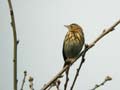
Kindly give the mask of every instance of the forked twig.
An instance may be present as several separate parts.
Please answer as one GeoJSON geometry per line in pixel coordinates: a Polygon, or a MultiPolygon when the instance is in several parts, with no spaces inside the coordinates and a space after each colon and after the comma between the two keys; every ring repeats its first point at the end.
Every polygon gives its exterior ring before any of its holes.
{"type": "Polygon", "coordinates": [[[90,90],[94,90],[104,85],[107,81],[111,81],[113,79],[109,76],[106,76],[106,77],[102,83],[98,84],[97,83],[93,89],[90,90]]]}
{"type": "MultiPolygon", "coordinates": [[[[120,22],[120,20],[119,20],[116,22],[110,27],[102,32],[92,43],[88,44],[88,47],[81,52],[80,55],[73,60],[72,59],[71,65],[73,65],[73,63],[77,61],[77,59],[83,55],[91,48],[102,38],[110,32],[114,30],[114,29],[120,22]]],[[[58,80],[56,79],[60,77],[59,76],[63,74],[63,73],[71,66],[67,65],[63,68],[62,67],[62,71],[61,69],[60,71],[54,78],[53,76],[53,80],[52,78],[47,84],[45,84],[41,90],[45,90],[56,80],[58,80]]],[[[81,64],[81,66],[82,66],[82,65],[81,64]]]]}
{"type": "Polygon", "coordinates": [[[47,90],[50,90],[54,87],[56,87],[57,90],[61,90],[59,88],[61,81],[59,79],[57,80],[53,83],[51,84],[47,90]]]}

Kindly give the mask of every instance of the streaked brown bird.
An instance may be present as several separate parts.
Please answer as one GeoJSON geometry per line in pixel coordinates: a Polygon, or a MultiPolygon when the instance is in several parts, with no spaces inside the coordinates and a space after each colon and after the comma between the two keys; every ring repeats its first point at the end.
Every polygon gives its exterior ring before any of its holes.
{"type": "MultiPolygon", "coordinates": [[[[80,54],[80,50],[81,51],[84,44],[84,34],[82,29],[81,26],[78,25],[78,24],[72,23],[74,24],[66,25],[64,26],[68,28],[68,31],[65,37],[63,45],[63,57],[65,62],[64,66],[70,64],[71,61],[70,60],[74,59],[80,54]]],[[[69,68],[66,72],[66,78],[68,79],[69,68]]]]}

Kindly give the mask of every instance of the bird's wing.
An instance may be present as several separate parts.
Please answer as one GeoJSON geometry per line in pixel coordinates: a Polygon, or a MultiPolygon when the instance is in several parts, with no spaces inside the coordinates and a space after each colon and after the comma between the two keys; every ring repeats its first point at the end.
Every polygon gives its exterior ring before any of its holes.
{"type": "Polygon", "coordinates": [[[68,58],[66,56],[65,53],[64,49],[65,41],[65,40],[64,40],[62,52],[64,61],[68,58]]]}

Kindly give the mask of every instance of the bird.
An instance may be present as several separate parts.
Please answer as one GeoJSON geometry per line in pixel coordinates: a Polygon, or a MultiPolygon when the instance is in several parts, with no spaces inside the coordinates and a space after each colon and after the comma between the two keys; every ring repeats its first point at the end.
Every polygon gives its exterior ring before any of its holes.
{"type": "MultiPolygon", "coordinates": [[[[62,52],[64,61],[65,62],[63,67],[67,66],[65,65],[70,65],[71,64],[71,60],[75,59],[80,53],[83,47],[85,41],[84,36],[84,35],[82,27],[75,23],[73,23],[69,25],[63,25],[68,29],[68,33],[67,31],[66,35],[64,39],[62,52]]],[[[68,77],[69,70],[70,66],[66,71],[66,79],[70,79],[68,77]]],[[[69,80],[65,80],[67,81],[69,80]]]]}
{"type": "Polygon", "coordinates": [[[69,25],[64,25],[68,30],[68,31],[65,37],[63,44],[63,52],[62,50],[63,56],[65,63],[67,63],[67,60],[71,59],[75,59],[79,54],[82,49],[83,46],[85,41],[84,36],[83,29],[81,28],[82,27],[77,24],[73,23],[69,25]]]}

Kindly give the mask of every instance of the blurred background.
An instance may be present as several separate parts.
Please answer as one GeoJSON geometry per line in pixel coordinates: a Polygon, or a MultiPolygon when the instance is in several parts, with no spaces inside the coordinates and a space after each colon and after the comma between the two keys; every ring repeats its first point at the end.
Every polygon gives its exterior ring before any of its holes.
{"type": "MultiPolygon", "coordinates": [[[[28,74],[24,88],[25,90],[29,90],[29,86],[28,79],[31,75],[34,79],[34,89],[38,90],[62,69],[64,62],[62,55],[62,50],[63,42],[67,29],[63,26],[68,24],[75,23],[79,24],[84,29],[85,37],[85,42],[89,44],[92,41],[105,29],[109,27],[118,20],[120,19],[120,11],[119,13],[120,4],[119,6],[120,0],[12,0],[15,17],[17,32],[17,37],[20,42],[18,45],[18,90],[20,89],[23,77],[24,70],[27,70],[28,74]]],[[[105,84],[106,85],[97,89],[100,90],[120,90],[119,84],[120,80],[120,69],[119,71],[120,65],[120,44],[119,40],[120,36],[120,25],[118,25],[113,32],[109,34],[97,43],[95,47],[88,51],[86,55],[86,61],[83,65],[79,75],[78,79],[74,88],[76,90],[89,90],[94,87],[95,84],[102,82],[107,75],[112,76],[113,80],[105,84]]],[[[12,29],[10,24],[11,20],[10,18],[8,4],[7,0],[0,0],[0,90],[13,90],[13,36],[12,29]]],[[[76,68],[77,68],[81,59],[79,59],[72,67],[70,71],[70,80],[69,85],[71,85],[74,76],[76,72],[76,68]]],[[[63,90],[63,84],[65,78],[62,78],[62,84],[60,87],[61,90],[63,90]]]]}

